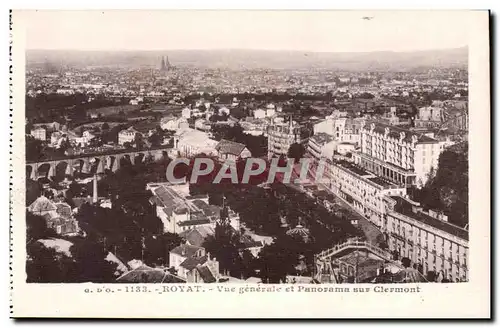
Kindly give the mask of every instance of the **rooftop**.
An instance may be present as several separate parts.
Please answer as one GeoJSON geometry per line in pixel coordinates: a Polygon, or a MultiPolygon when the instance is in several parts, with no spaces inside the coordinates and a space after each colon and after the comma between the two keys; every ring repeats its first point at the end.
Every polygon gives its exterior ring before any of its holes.
{"type": "Polygon", "coordinates": [[[190,226],[207,224],[211,222],[210,220],[205,218],[206,219],[196,219],[183,221],[178,223],[178,226],[182,227],[186,226],[190,226]]]}
{"type": "Polygon", "coordinates": [[[215,148],[220,153],[226,154],[226,153],[238,156],[242,153],[245,148],[245,145],[240,143],[235,142],[223,139],[222,139],[215,148]]]}
{"type": "Polygon", "coordinates": [[[195,246],[184,244],[179,246],[178,246],[172,250],[171,249],[171,253],[177,254],[187,258],[195,256],[199,251],[204,252],[205,249],[202,247],[195,246]]]}
{"type": "Polygon", "coordinates": [[[329,135],[325,133],[319,133],[310,137],[310,140],[320,145],[324,145],[334,140],[333,136],[329,135]]]}
{"type": "Polygon", "coordinates": [[[435,139],[425,135],[424,133],[417,133],[413,131],[397,127],[383,123],[378,122],[367,122],[367,125],[364,127],[369,129],[372,123],[375,125],[375,131],[380,134],[384,134],[387,127],[389,130],[389,136],[393,138],[400,139],[400,133],[403,132],[405,136],[404,137],[405,142],[411,142],[413,136],[416,136],[418,143],[435,143],[439,142],[435,139]]]}
{"type": "Polygon", "coordinates": [[[370,173],[355,165],[349,162],[340,160],[333,162],[336,164],[351,171],[356,174],[362,176],[370,175],[370,173]]]}
{"type": "Polygon", "coordinates": [[[180,264],[180,265],[189,271],[193,270],[195,268],[199,265],[202,265],[207,261],[208,257],[207,255],[203,255],[205,256],[197,257],[189,257],[180,264]]]}
{"type": "Polygon", "coordinates": [[[398,196],[389,196],[397,202],[397,203],[393,211],[414,219],[428,225],[453,235],[464,240],[469,240],[469,232],[461,227],[457,226],[443,220],[432,217],[420,211],[414,211],[414,205],[408,202],[408,200],[402,197],[398,196]]]}
{"type": "Polygon", "coordinates": [[[139,267],[126,273],[119,277],[116,281],[122,283],[185,283],[185,281],[173,275],[168,272],[161,269],[156,269],[143,265],[139,267]]]}

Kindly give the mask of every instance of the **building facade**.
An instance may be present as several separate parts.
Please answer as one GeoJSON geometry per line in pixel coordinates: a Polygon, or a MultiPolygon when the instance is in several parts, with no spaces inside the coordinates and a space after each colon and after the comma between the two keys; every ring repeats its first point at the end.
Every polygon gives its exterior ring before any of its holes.
{"type": "Polygon", "coordinates": [[[31,130],[31,136],[38,140],[45,141],[46,139],[46,133],[47,133],[46,129],[41,127],[38,127],[31,130]]]}
{"type": "Polygon", "coordinates": [[[121,131],[120,131],[118,135],[118,143],[119,145],[123,145],[128,142],[129,143],[133,143],[135,140],[136,134],[140,133],[132,127],[129,128],[121,131]]]}
{"type": "Polygon", "coordinates": [[[215,147],[218,153],[218,159],[221,161],[227,161],[227,160],[235,162],[238,160],[251,157],[251,153],[244,144],[239,143],[223,139],[215,147]]]}
{"type": "Polygon", "coordinates": [[[268,139],[268,158],[277,157],[282,155],[286,156],[288,152],[290,145],[301,142],[301,129],[300,125],[292,120],[292,116],[286,123],[283,118],[277,118],[273,119],[267,129],[268,139]]]}
{"type": "Polygon", "coordinates": [[[218,142],[209,138],[209,135],[205,132],[204,132],[189,128],[179,129],[174,136],[174,147],[173,151],[177,152],[181,156],[192,156],[203,153],[207,155],[216,155],[217,153],[215,147],[217,146],[218,142]]]}
{"type": "Polygon", "coordinates": [[[403,129],[392,127],[388,125],[377,123],[373,123],[362,127],[361,131],[360,150],[354,153],[353,156],[355,163],[364,169],[374,173],[379,176],[396,184],[407,186],[416,185],[420,187],[426,183],[432,170],[436,170],[438,166],[438,161],[442,148],[439,141],[423,133],[418,133],[403,129]]]}
{"type": "Polygon", "coordinates": [[[447,217],[431,210],[425,212],[417,203],[405,198],[392,196],[384,199],[387,209],[383,222],[382,230],[385,234],[389,249],[400,259],[406,257],[411,261],[411,265],[425,275],[430,271],[435,272],[437,279],[445,279],[455,282],[468,281],[468,231],[448,222],[447,217]]]}
{"type": "Polygon", "coordinates": [[[326,171],[327,177],[330,177],[330,188],[332,192],[344,200],[354,209],[378,227],[382,227],[385,213],[384,197],[388,195],[406,195],[406,187],[394,184],[371,173],[364,170],[358,166],[349,162],[343,161],[330,161],[326,171]]]}
{"type": "Polygon", "coordinates": [[[309,155],[319,161],[322,158],[332,159],[336,149],[337,143],[332,136],[325,133],[319,133],[310,137],[308,143],[307,151],[309,155]]]}
{"type": "Polygon", "coordinates": [[[219,263],[216,259],[211,257],[209,252],[208,254],[205,249],[206,248],[184,244],[173,249],[169,254],[169,265],[177,271],[177,275],[188,283],[216,283],[220,278],[219,267],[219,263]]]}
{"type": "Polygon", "coordinates": [[[359,145],[360,139],[360,134],[361,128],[366,120],[362,118],[348,118],[344,117],[330,116],[325,120],[314,125],[313,129],[315,134],[321,133],[325,133],[333,136],[336,141],[340,142],[344,142],[351,143],[355,145],[359,145]]]}

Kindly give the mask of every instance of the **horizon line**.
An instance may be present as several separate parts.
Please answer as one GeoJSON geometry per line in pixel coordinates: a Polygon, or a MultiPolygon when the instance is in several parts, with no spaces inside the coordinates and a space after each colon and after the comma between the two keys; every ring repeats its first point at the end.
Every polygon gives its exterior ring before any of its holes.
{"type": "Polygon", "coordinates": [[[31,48],[26,48],[24,52],[31,51],[46,51],[91,52],[153,52],[198,51],[251,51],[274,52],[283,52],[298,53],[303,52],[308,53],[329,54],[356,53],[360,54],[365,53],[408,53],[421,52],[440,51],[444,51],[464,49],[469,49],[468,44],[463,46],[444,48],[420,49],[399,51],[391,50],[378,50],[356,51],[321,51],[293,49],[273,49],[251,48],[220,48],[206,49],[184,48],[162,49],[116,49],[118,50],[110,49],[71,49],[31,48]]]}

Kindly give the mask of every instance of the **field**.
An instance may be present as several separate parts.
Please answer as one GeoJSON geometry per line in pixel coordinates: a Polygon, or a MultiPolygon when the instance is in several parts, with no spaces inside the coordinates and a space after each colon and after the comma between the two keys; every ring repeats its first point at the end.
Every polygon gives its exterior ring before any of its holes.
{"type": "Polygon", "coordinates": [[[106,116],[117,115],[121,112],[125,113],[126,114],[133,111],[141,109],[139,108],[141,107],[134,105],[117,105],[115,106],[109,106],[90,110],[89,112],[92,113],[101,114],[102,116],[106,116]]]}

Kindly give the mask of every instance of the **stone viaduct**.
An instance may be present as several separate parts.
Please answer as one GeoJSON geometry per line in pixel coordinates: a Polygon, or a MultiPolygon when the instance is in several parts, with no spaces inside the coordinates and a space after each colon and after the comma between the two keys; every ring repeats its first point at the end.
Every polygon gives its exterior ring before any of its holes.
{"type": "Polygon", "coordinates": [[[71,157],[54,160],[48,160],[37,162],[26,162],[26,178],[35,180],[42,177],[51,177],[55,176],[57,172],[64,170],[65,175],[73,175],[75,172],[103,174],[105,170],[117,171],[125,162],[134,165],[141,162],[150,157],[154,160],[159,160],[167,154],[168,149],[148,149],[144,150],[124,151],[123,153],[103,154],[83,154],[71,157]]]}

